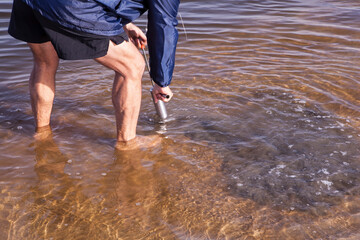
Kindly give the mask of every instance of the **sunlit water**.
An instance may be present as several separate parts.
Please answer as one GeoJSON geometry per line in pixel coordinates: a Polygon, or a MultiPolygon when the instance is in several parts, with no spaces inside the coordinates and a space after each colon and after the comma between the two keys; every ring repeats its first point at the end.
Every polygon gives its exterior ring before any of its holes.
{"type": "MultiPolygon", "coordinates": [[[[150,85],[148,75],[144,73],[142,105],[138,128],[140,135],[162,134],[162,144],[153,148],[124,153],[114,151],[115,121],[110,97],[113,73],[92,61],[62,61],[58,70],[56,96],[52,118],[53,138],[38,143],[33,138],[33,125],[27,83],[32,66],[31,54],[26,45],[6,34],[11,5],[10,0],[2,0],[0,7],[0,239],[245,239],[360,239],[360,1],[354,0],[240,1],[236,0],[214,1],[181,1],[181,11],[187,31],[187,40],[181,25],[174,77],[172,85],[176,97],[167,105],[171,120],[165,124],[158,124],[149,93],[150,85]]],[[[145,20],[139,20],[138,24],[145,30],[145,20]]]]}

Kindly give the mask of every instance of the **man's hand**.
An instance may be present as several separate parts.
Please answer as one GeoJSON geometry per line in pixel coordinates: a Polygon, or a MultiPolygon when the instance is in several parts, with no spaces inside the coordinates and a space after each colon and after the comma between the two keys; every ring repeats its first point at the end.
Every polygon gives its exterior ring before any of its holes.
{"type": "Polygon", "coordinates": [[[131,42],[133,42],[136,47],[141,48],[141,45],[147,45],[147,40],[146,36],[140,28],[139,28],[135,25],[131,23],[129,23],[123,27],[131,42]]]}
{"type": "Polygon", "coordinates": [[[152,93],[154,97],[155,103],[157,103],[159,99],[165,102],[169,102],[173,96],[173,94],[171,90],[168,86],[166,87],[161,87],[156,84],[154,84],[154,86],[152,90],[152,93]]]}

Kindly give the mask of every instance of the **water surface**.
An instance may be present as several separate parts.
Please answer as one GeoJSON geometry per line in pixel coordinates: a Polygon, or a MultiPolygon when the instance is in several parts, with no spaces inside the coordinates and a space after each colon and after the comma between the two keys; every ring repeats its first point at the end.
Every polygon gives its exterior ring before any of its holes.
{"type": "MultiPolygon", "coordinates": [[[[162,144],[153,148],[126,153],[114,151],[115,121],[111,100],[112,72],[92,61],[61,61],[57,75],[56,98],[52,115],[53,136],[45,141],[34,141],[33,136],[33,124],[27,82],[32,66],[32,58],[26,44],[11,38],[6,32],[12,2],[5,0],[0,3],[0,191],[0,239],[360,239],[360,89],[360,2],[354,0],[242,1],[182,1],[180,9],[187,31],[187,39],[181,25],[174,77],[172,85],[175,96],[167,106],[171,121],[158,125],[149,93],[150,85],[148,75],[144,73],[142,104],[137,133],[144,135],[157,134],[162,135],[162,144]]],[[[141,18],[137,23],[144,29],[146,22],[141,18]]]]}

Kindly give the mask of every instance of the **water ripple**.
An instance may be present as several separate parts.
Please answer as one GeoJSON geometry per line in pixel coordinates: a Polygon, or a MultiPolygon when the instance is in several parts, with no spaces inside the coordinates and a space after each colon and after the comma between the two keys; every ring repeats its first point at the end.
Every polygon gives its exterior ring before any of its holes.
{"type": "MultiPolygon", "coordinates": [[[[12,39],[7,33],[11,3],[7,0],[0,3],[0,75],[0,177],[0,235],[16,239],[52,238],[81,236],[99,239],[325,239],[357,239],[359,235],[360,131],[360,20],[360,2],[353,0],[338,1],[330,0],[270,0],[182,1],[180,9],[188,35],[187,40],[180,23],[176,63],[172,88],[175,94],[173,99],[167,106],[171,120],[161,124],[157,123],[149,92],[150,87],[148,74],[144,74],[141,112],[137,133],[147,135],[158,133],[164,138],[160,146],[127,154],[114,151],[115,121],[111,99],[113,73],[92,61],[61,61],[57,74],[56,98],[52,115],[53,137],[40,143],[33,140],[33,121],[27,83],[32,66],[32,55],[25,43],[12,39]]],[[[143,18],[136,22],[143,30],[147,25],[143,18]]]]}

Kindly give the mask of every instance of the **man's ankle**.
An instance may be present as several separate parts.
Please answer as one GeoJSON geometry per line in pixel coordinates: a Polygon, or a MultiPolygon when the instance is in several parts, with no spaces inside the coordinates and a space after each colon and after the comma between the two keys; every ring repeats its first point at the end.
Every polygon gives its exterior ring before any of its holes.
{"type": "Polygon", "coordinates": [[[37,133],[41,133],[44,132],[51,131],[51,129],[50,125],[45,125],[47,126],[42,126],[40,127],[36,126],[35,128],[35,132],[37,133]]]}

